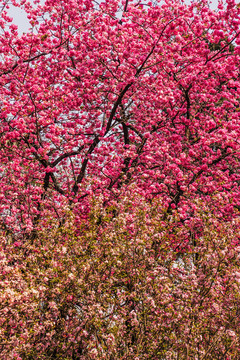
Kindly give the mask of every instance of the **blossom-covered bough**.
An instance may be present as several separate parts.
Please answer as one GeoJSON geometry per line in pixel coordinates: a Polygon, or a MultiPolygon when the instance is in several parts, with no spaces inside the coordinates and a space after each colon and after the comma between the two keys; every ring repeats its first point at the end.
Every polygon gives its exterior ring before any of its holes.
{"type": "Polygon", "coordinates": [[[240,44],[240,6],[233,1],[219,2],[216,10],[212,10],[205,0],[188,5],[176,0],[162,2],[59,0],[32,3],[13,0],[10,5],[23,9],[29,18],[30,30],[21,35],[8,16],[8,1],[1,1],[0,124],[0,211],[2,271],[2,304],[1,342],[3,358],[42,359],[192,359],[235,359],[238,353],[239,303],[239,241],[240,177],[239,170],[240,142],[240,80],[239,76],[240,44]]]}

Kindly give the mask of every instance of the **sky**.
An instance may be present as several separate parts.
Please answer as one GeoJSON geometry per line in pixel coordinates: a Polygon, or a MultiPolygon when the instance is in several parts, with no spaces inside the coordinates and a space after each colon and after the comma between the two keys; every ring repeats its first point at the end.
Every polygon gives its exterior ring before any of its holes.
{"type": "Polygon", "coordinates": [[[29,27],[29,23],[26,15],[24,11],[20,10],[19,8],[11,7],[10,8],[8,11],[9,16],[13,18],[13,23],[17,25],[19,30],[19,34],[22,34],[23,32],[27,32],[29,27]]]}
{"type": "MultiPolygon", "coordinates": [[[[17,25],[18,25],[19,33],[20,34],[24,33],[22,32],[27,32],[29,28],[29,23],[25,13],[21,10],[18,8],[12,7],[12,5],[8,11],[9,16],[13,18],[13,23],[17,25]]],[[[218,0],[212,0],[212,2],[211,6],[213,9],[217,7],[218,0]]],[[[189,3],[190,1],[188,0],[185,2],[189,3]]],[[[42,1],[43,3],[43,0],[42,1]]]]}

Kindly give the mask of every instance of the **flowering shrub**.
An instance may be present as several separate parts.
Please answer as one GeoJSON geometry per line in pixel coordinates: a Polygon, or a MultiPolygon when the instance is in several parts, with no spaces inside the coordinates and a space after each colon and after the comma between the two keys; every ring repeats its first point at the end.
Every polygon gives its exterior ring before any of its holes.
{"type": "Polygon", "coordinates": [[[194,223],[180,227],[177,212],[168,223],[162,221],[162,209],[159,203],[150,204],[135,198],[133,203],[126,197],[113,208],[103,208],[101,199],[93,200],[88,221],[79,223],[71,212],[67,214],[64,226],[60,228],[51,223],[52,231],[42,229],[34,241],[26,240],[21,243],[6,244],[5,236],[1,237],[1,308],[0,312],[1,330],[1,359],[188,359],[236,359],[239,352],[239,334],[240,279],[239,266],[240,252],[238,223],[214,221],[205,213],[196,214],[201,224],[202,230],[199,239],[194,232],[194,223]]]}

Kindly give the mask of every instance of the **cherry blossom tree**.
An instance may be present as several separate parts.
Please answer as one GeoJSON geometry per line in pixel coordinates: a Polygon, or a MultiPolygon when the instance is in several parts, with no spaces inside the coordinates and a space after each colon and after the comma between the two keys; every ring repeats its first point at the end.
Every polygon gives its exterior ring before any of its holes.
{"type": "Polygon", "coordinates": [[[219,2],[217,10],[212,10],[205,0],[186,4],[177,0],[160,2],[69,0],[47,0],[43,3],[11,0],[11,6],[19,7],[26,12],[31,27],[27,33],[19,35],[17,27],[8,16],[9,1],[0,1],[1,54],[0,73],[0,255],[1,276],[0,283],[0,351],[2,359],[136,359],[236,359],[239,353],[239,278],[240,142],[239,94],[240,88],[239,62],[240,58],[240,7],[232,0],[219,2]]]}
{"type": "Polygon", "coordinates": [[[191,201],[198,198],[213,203],[217,216],[229,217],[239,206],[239,7],[233,1],[219,2],[217,11],[210,9],[205,1],[187,5],[177,1],[167,1],[162,4],[110,1],[95,2],[87,1],[47,1],[42,5],[35,1],[35,6],[25,1],[12,1],[13,5],[25,10],[31,25],[28,33],[19,36],[15,25],[7,15],[8,1],[1,1],[1,122],[0,126],[1,142],[1,204],[2,224],[10,231],[14,228],[18,233],[31,232],[46,210],[61,218],[61,208],[75,203],[82,213],[88,209],[88,196],[93,193],[103,194],[107,202],[118,195],[133,182],[137,186],[137,190],[145,199],[161,198],[167,215],[177,207],[183,221],[194,212],[191,201]],[[219,208],[218,203],[225,204],[219,208]]]}

